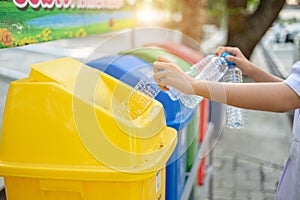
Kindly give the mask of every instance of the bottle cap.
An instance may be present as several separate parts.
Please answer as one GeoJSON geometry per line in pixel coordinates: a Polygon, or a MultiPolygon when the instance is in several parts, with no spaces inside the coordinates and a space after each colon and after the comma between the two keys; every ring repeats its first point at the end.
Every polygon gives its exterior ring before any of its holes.
{"type": "Polygon", "coordinates": [[[233,62],[226,60],[226,55],[227,56],[232,55],[228,52],[224,52],[221,56],[222,57],[225,59],[229,68],[231,68],[235,66],[236,64],[233,62]]]}

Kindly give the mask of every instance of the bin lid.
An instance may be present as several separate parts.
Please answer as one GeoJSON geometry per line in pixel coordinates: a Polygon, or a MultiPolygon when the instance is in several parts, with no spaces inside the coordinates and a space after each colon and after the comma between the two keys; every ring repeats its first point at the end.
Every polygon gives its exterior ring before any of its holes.
{"type": "Polygon", "coordinates": [[[178,65],[185,71],[187,71],[191,66],[192,65],[181,58],[161,48],[157,47],[140,47],[142,48],[137,48],[128,50],[126,51],[120,52],[120,54],[125,54],[134,55],[150,63],[152,63],[156,60],[158,56],[162,56],[165,57],[174,62],[178,65]]]}
{"type": "MultiPolygon", "coordinates": [[[[89,62],[87,65],[100,70],[133,87],[149,72],[153,70],[153,65],[133,55],[115,55],[113,56],[105,56],[89,62]]],[[[181,130],[181,129],[189,124],[194,114],[194,110],[187,107],[182,104],[179,100],[173,101],[165,91],[160,91],[158,95],[154,98],[162,103],[165,112],[166,120],[167,125],[177,130],[181,130]]]]}
{"type": "Polygon", "coordinates": [[[194,64],[205,57],[200,51],[197,51],[193,49],[192,48],[180,43],[170,42],[166,42],[168,43],[148,43],[143,46],[148,47],[158,47],[163,49],[181,58],[187,62],[191,64],[194,64]]]}
{"type": "Polygon", "coordinates": [[[139,82],[142,77],[146,75],[149,71],[152,71],[152,66],[148,63],[141,59],[133,55],[114,55],[110,56],[104,56],[86,63],[87,65],[104,72],[125,83],[133,87],[139,82]]]}
{"type": "Polygon", "coordinates": [[[75,179],[84,178],[84,180],[109,179],[118,176],[120,180],[132,173],[140,173],[140,177],[158,170],[165,166],[176,145],[177,139],[176,130],[166,126],[162,104],[141,93],[135,93],[136,97],[142,98],[142,102],[149,101],[146,108],[141,112],[136,113],[136,118],[125,118],[121,112],[116,112],[120,103],[125,102],[124,107],[131,103],[129,111],[120,110],[129,113],[133,107],[137,109],[140,105],[132,99],[127,99],[128,94],[133,93],[133,88],[102,72],[87,66],[76,60],[68,58],[59,59],[32,65],[32,69],[29,77],[12,82],[9,89],[3,119],[2,132],[0,142],[0,174],[4,176],[12,176],[75,179]],[[117,174],[109,176],[112,172],[117,174]]]}

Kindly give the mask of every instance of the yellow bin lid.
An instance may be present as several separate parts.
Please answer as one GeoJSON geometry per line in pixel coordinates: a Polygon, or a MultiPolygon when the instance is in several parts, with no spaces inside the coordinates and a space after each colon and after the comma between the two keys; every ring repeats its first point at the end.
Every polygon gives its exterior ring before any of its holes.
{"type": "Polygon", "coordinates": [[[17,176],[74,179],[97,180],[134,179],[138,176],[144,176],[160,169],[164,166],[175,148],[177,140],[176,130],[166,126],[163,108],[159,102],[135,90],[131,87],[110,76],[95,69],[91,68],[76,60],[69,57],[31,65],[32,69],[28,78],[23,79],[12,82],[9,89],[4,113],[0,146],[0,174],[4,176],[17,176]]]}

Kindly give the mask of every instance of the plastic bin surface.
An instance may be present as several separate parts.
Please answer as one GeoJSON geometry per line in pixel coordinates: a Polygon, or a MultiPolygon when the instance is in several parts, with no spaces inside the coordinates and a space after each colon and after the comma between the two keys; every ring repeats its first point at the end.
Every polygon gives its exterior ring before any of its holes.
{"type": "MultiPolygon", "coordinates": [[[[195,114],[194,118],[188,126],[188,136],[187,165],[187,171],[190,170],[194,162],[196,156],[198,145],[198,140],[202,142],[204,135],[204,129],[207,125],[207,110],[203,106],[207,101],[205,98],[200,104],[200,110],[196,109],[195,114]]],[[[163,49],[179,57],[187,62],[192,65],[196,63],[200,60],[204,58],[204,55],[183,44],[168,42],[170,43],[148,43],[143,46],[150,47],[158,47],[163,49]]],[[[181,67],[184,71],[188,70],[185,67],[180,65],[180,63],[177,63],[179,67],[181,67]]]]}
{"type": "MultiPolygon", "coordinates": [[[[187,172],[191,169],[196,156],[198,145],[197,139],[201,143],[204,139],[205,135],[204,134],[206,131],[208,123],[208,119],[209,111],[208,109],[209,105],[209,101],[204,98],[200,104],[200,112],[195,111],[195,115],[194,118],[188,127],[188,140],[187,161],[187,172]],[[199,129],[199,137],[194,137],[197,131],[199,129]],[[198,114],[198,120],[196,118],[198,114]],[[198,125],[199,122],[199,127],[198,125]]],[[[149,43],[144,46],[151,47],[159,47],[164,49],[176,55],[185,60],[191,64],[194,64],[200,60],[204,58],[204,55],[184,45],[176,43],[149,43]]],[[[198,172],[198,185],[202,185],[204,181],[205,169],[205,159],[202,159],[198,172]]]]}
{"type": "Polygon", "coordinates": [[[8,199],[15,200],[26,198],[37,200],[55,199],[86,200],[107,199],[124,199],[124,195],[130,199],[164,199],[165,187],[164,176],[166,163],[176,146],[177,138],[177,131],[166,126],[164,113],[162,105],[158,102],[141,93],[136,94],[150,105],[142,112],[130,114],[136,110],[129,109],[124,116],[116,115],[114,109],[122,102],[133,104],[132,108],[141,108],[132,98],[128,100],[126,94],[131,93],[133,88],[102,72],[87,66],[76,60],[69,58],[63,58],[33,65],[29,78],[22,79],[12,82],[9,89],[5,107],[0,145],[0,174],[4,177],[8,199]]]}
{"type": "MultiPolygon", "coordinates": [[[[87,63],[87,65],[100,70],[129,85],[133,87],[149,72],[153,70],[152,64],[149,63],[133,55],[115,55],[113,56],[108,56],[102,57],[87,63]]],[[[187,125],[187,124],[191,119],[193,115],[193,110],[186,107],[177,100],[173,102],[165,91],[160,91],[155,99],[162,103],[163,107],[165,111],[166,121],[167,125],[174,128],[178,130],[187,125]]]]}
{"type": "Polygon", "coordinates": [[[106,56],[89,62],[87,65],[100,70],[127,84],[131,86],[135,86],[142,77],[148,72],[152,70],[152,66],[144,61],[135,56],[131,55],[125,55],[127,56],[122,55],[118,56],[113,55],[115,56],[106,56]]]}
{"type": "Polygon", "coordinates": [[[185,45],[178,43],[169,42],[167,43],[150,43],[143,45],[146,47],[159,47],[166,50],[171,53],[174,54],[188,62],[188,63],[193,64],[197,63],[200,60],[204,58],[204,55],[203,55],[199,52],[185,45]]]}
{"type": "MultiPolygon", "coordinates": [[[[187,127],[194,115],[194,110],[184,106],[178,101],[172,101],[165,91],[161,91],[156,97],[155,99],[161,102],[164,108],[167,117],[166,120],[167,125],[178,130],[178,142],[175,150],[167,163],[166,170],[166,199],[171,200],[179,199],[184,188],[186,173],[186,163],[187,137],[187,127]]],[[[144,75],[152,70],[152,65],[149,63],[133,55],[119,55],[117,56],[102,57],[86,64],[92,67],[96,68],[105,72],[131,86],[134,87],[140,79],[142,79],[144,75]]]]}
{"type": "Polygon", "coordinates": [[[188,126],[188,137],[187,141],[188,145],[187,153],[187,163],[186,170],[188,173],[191,169],[195,159],[196,159],[197,154],[198,150],[199,138],[199,128],[200,128],[199,124],[201,115],[200,114],[200,106],[197,106],[195,109],[195,113],[191,122],[188,126]]]}
{"type": "Polygon", "coordinates": [[[132,49],[131,50],[120,52],[120,54],[125,54],[134,55],[150,63],[152,63],[156,60],[158,56],[161,56],[166,58],[178,64],[184,71],[188,70],[191,66],[191,64],[187,62],[183,59],[161,48],[157,47],[144,47],[140,48],[132,49]]]}

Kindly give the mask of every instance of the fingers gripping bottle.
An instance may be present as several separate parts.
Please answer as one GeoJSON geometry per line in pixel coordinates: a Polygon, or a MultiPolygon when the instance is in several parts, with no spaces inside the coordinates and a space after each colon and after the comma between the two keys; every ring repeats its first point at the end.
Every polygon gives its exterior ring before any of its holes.
{"type": "MultiPolygon", "coordinates": [[[[243,127],[245,125],[246,121],[246,114],[244,109],[228,105],[225,106],[226,120],[226,126],[233,129],[239,129],[243,127]]],[[[224,74],[223,81],[225,82],[238,83],[242,83],[243,81],[242,73],[240,69],[235,66],[235,63],[228,61],[228,69],[225,75],[224,74]]],[[[226,55],[223,56],[225,57],[230,54],[226,53],[228,54],[226,55]]]]}
{"type": "MultiPolygon", "coordinates": [[[[216,81],[214,82],[220,81],[225,74],[228,68],[228,61],[224,58],[226,57],[224,56],[229,54],[224,54],[220,57],[218,57],[214,55],[208,55],[192,66],[186,73],[187,74],[192,77],[198,80],[199,80],[216,81]]],[[[186,98],[186,96],[182,96],[180,99],[183,103],[185,105],[192,105],[189,107],[194,107],[199,104],[198,103],[202,101],[203,97],[195,95],[190,95],[190,98],[186,98]]]]}
{"type": "Polygon", "coordinates": [[[223,77],[227,70],[228,62],[225,58],[224,54],[220,57],[219,57],[212,55],[208,55],[192,66],[186,73],[187,74],[192,77],[198,80],[218,81],[223,77]]]}
{"type": "MultiPolygon", "coordinates": [[[[148,95],[149,97],[154,98],[157,96],[160,91],[160,89],[153,77],[153,73],[154,72],[150,71],[138,82],[134,88],[139,91],[144,93],[148,95]]],[[[186,105],[185,102],[181,102],[186,106],[192,108],[193,108],[197,105],[195,104],[194,106],[194,101],[192,96],[191,95],[187,95],[172,87],[168,86],[169,91],[167,91],[168,94],[172,101],[173,100],[174,101],[180,99],[185,99],[190,103],[186,105]]]]}
{"type": "MultiPolygon", "coordinates": [[[[213,55],[208,55],[192,66],[186,73],[188,75],[194,78],[199,80],[218,81],[223,77],[226,72],[228,67],[228,63],[225,58],[225,56],[218,57],[213,55]]],[[[152,98],[156,97],[160,90],[157,84],[153,78],[153,72],[150,72],[144,76],[144,78],[139,81],[135,87],[135,89],[146,94],[152,98]]],[[[168,94],[170,98],[174,101],[179,99],[184,105],[190,108],[195,108],[199,104],[203,97],[195,95],[187,95],[172,87],[168,87],[169,89],[168,94]]]]}
{"type": "Polygon", "coordinates": [[[139,91],[144,93],[150,97],[153,98],[155,98],[160,91],[160,89],[153,77],[153,73],[154,72],[150,71],[136,84],[134,88],[139,91]]]}

